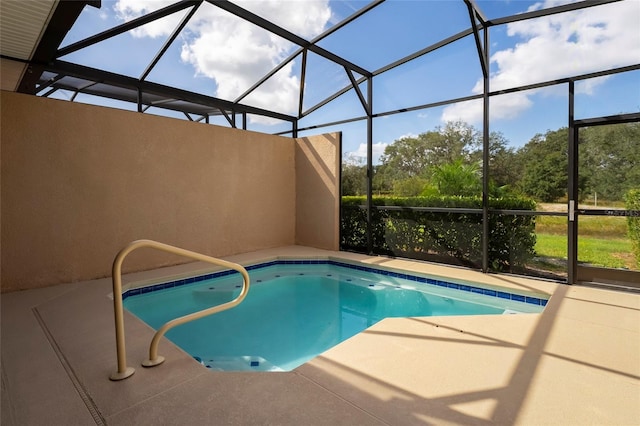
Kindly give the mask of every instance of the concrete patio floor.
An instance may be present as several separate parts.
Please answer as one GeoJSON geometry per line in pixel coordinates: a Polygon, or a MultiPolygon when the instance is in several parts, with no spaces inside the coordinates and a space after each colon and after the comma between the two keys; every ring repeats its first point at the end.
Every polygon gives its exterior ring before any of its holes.
{"type": "MultiPolygon", "coordinates": [[[[1,425],[228,425],[426,425],[470,424],[575,425],[640,425],[640,294],[566,285],[509,276],[485,275],[473,271],[423,263],[296,247],[286,247],[225,258],[245,265],[279,256],[334,257],[552,295],[542,314],[406,318],[386,319],[289,373],[239,373],[210,371],[165,339],[158,350],[168,360],[158,368],[144,369],[139,364],[146,357],[153,330],[126,312],[125,319],[128,364],[137,370],[128,380],[113,382],[107,378],[117,368],[110,278],[69,284],[2,295],[1,375],[2,383],[1,425]]],[[[125,283],[208,270],[201,262],[124,276],[125,283]]]]}

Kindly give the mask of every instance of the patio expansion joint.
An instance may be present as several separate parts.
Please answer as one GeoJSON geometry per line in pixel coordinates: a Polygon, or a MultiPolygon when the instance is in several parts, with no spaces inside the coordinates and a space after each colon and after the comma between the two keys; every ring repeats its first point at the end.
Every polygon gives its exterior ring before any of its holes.
{"type": "Polygon", "coordinates": [[[105,419],[104,419],[97,406],[87,391],[83,386],[69,362],[64,355],[52,334],[46,325],[37,308],[38,307],[32,307],[32,312],[36,319],[44,334],[78,394],[97,425],[102,426],[106,425],[105,419]]]}
{"type": "Polygon", "coordinates": [[[382,418],[359,406],[332,390],[326,387],[309,377],[297,371],[293,371],[293,373],[309,382],[342,401],[358,410],[375,419],[383,424],[391,426],[392,424],[388,422],[382,418]]]}
{"type": "Polygon", "coordinates": [[[6,416],[9,420],[10,425],[15,423],[15,409],[11,393],[7,391],[8,387],[7,385],[8,381],[5,370],[4,365],[0,359],[0,375],[2,394],[2,408],[3,416],[6,416]]]}

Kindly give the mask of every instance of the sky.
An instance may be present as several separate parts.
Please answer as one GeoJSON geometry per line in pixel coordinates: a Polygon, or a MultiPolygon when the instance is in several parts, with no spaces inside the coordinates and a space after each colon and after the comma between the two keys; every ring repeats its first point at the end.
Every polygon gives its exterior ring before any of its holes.
{"type": "MultiPolygon", "coordinates": [[[[492,91],[640,63],[640,0],[624,0],[617,3],[490,28],[490,87],[492,91]]],[[[231,100],[239,98],[257,81],[299,48],[291,43],[204,2],[146,79],[148,80],[231,100]]],[[[420,49],[470,27],[469,15],[462,0],[390,0],[319,42],[319,46],[373,72],[420,49]]],[[[470,36],[373,78],[373,109],[376,114],[482,93],[482,75],[474,39],[470,36]]],[[[568,88],[567,84],[490,98],[491,131],[500,131],[515,148],[522,146],[536,134],[567,126],[568,88]]],[[[139,77],[188,11],[183,11],[61,58],[69,61],[139,77]]],[[[238,5],[270,20],[308,41],[367,4],[363,1],[297,0],[237,1],[238,5]]],[[[449,121],[462,120],[482,129],[482,102],[474,101],[374,118],[374,163],[388,145],[400,138],[433,130],[449,121]]],[[[582,81],[576,84],[576,119],[640,111],[640,70],[624,74],[582,81]]],[[[64,46],[172,3],[172,0],[103,0],[101,9],[86,7],[62,45],[64,46]]],[[[240,102],[288,114],[297,115],[302,61],[299,56],[240,102]]],[[[308,53],[303,112],[350,83],[344,68],[318,55],[308,53]]],[[[353,90],[300,120],[299,128],[366,115],[353,90]]],[[[565,4],[567,1],[476,0],[481,10],[489,19],[565,4]]],[[[366,155],[366,125],[362,122],[313,130],[308,133],[343,130],[343,156],[360,163],[366,155]]],[[[290,124],[251,115],[248,129],[272,133],[290,129],[290,124]]],[[[123,104],[80,95],[75,100],[118,107],[123,104]]],[[[57,93],[52,97],[69,98],[70,93],[57,93]]],[[[151,108],[149,113],[168,114],[162,110],[151,108]]],[[[366,93],[366,83],[360,87],[366,93]]]]}

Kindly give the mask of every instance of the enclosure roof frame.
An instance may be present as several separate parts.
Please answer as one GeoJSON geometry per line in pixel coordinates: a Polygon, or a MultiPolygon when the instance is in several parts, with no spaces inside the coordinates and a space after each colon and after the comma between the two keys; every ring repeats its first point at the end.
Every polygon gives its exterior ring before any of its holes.
{"type": "MultiPolygon", "coordinates": [[[[343,94],[353,89],[362,104],[367,116],[372,116],[373,112],[359,88],[360,84],[372,78],[470,35],[476,39],[479,60],[484,76],[489,72],[479,34],[493,26],[611,3],[621,0],[587,0],[495,19],[488,19],[475,0],[459,0],[467,6],[471,20],[470,27],[373,71],[322,48],[318,43],[333,33],[357,20],[383,4],[386,0],[375,0],[311,40],[307,40],[247,10],[228,0],[183,0],[61,48],[60,44],[86,4],[100,8],[101,0],[70,1],[60,0],[33,57],[27,61],[27,69],[17,91],[25,93],[49,96],[59,90],[71,91],[74,99],[80,93],[114,99],[133,103],[131,92],[136,91],[137,110],[142,112],[152,106],[181,112],[187,116],[208,114],[225,116],[227,120],[237,114],[253,114],[293,123],[317,110],[343,94]],[[150,82],[146,79],[152,69],[164,55],[170,45],[204,2],[226,11],[298,46],[297,50],[266,74],[240,96],[232,101],[165,85],[150,82]],[[301,80],[298,99],[299,105],[295,116],[240,103],[272,76],[297,57],[302,56],[306,58],[307,52],[312,52],[343,68],[350,83],[306,110],[302,107],[305,85],[301,80]],[[188,12],[140,76],[136,78],[64,61],[59,58],[178,12],[188,10],[188,12]]],[[[306,72],[308,61],[304,59],[302,75],[306,72]]],[[[16,60],[2,55],[3,59],[16,60]]]]}

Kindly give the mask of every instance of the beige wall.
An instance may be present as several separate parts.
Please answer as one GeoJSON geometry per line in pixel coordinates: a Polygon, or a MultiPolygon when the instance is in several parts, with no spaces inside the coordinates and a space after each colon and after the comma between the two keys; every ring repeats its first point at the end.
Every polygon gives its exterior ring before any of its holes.
{"type": "Polygon", "coordinates": [[[300,138],[296,139],[296,179],[297,185],[296,212],[296,244],[334,250],[339,250],[339,213],[340,203],[339,193],[341,138],[341,133],[334,133],[323,135],[300,138]]]}
{"type": "Polygon", "coordinates": [[[24,73],[25,69],[27,65],[21,62],[4,59],[0,59],[0,90],[5,90],[14,91],[17,87],[24,73]]]}
{"type": "MultiPolygon", "coordinates": [[[[148,238],[215,256],[222,256],[265,248],[294,244],[298,240],[315,246],[314,237],[304,234],[302,223],[296,220],[296,207],[306,213],[329,201],[329,189],[319,192],[317,201],[311,195],[316,188],[328,185],[329,181],[314,178],[315,169],[326,175],[327,164],[334,162],[334,153],[296,171],[296,143],[293,139],[113,109],[1,92],[1,227],[2,291],[37,287],[110,275],[113,257],[125,244],[135,239],[148,238]],[[296,179],[300,179],[305,190],[302,197],[296,197],[296,179]],[[302,238],[296,239],[297,230],[301,232],[302,238]]],[[[186,261],[142,249],[126,258],[124,271],[147,269],[186,261]]],[[[330,138],[319,137],[317,141],[323,154],[330,138]]],[[[320,247],[328,244],[323,230],[316,238],[320,247]]],[[[302,141],[299,149],[312,153],[311,143],[302,141]]],[[[321,226],[335,226],[334,218],[321,226]]]]}

